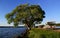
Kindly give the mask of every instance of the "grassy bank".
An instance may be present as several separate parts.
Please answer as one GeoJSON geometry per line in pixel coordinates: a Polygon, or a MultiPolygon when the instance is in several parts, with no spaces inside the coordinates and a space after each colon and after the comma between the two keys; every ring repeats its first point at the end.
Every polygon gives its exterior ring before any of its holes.
{"type": "Polygon", "coordinates": [[[58,32],[51,30],[41,29],[35,28],[29,31],[31,33],[27,36],[30,38],[60,38],[60,32],[58,32]]]}

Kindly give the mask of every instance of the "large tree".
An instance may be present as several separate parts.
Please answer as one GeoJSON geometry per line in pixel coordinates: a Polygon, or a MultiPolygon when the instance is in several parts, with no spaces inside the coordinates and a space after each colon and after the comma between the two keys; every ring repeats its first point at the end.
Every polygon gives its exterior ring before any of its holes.
{"type": "Polygon", "coordinates": [[[24,25],[25,23],[30,29],[36,20],[36,22],[42,22],[44,20],[42,19],[46,17],[44,16],[45,14],[45,13],[39,5],[33,5],[23,4],[18,6],[10,13],[6,14],[6,16],[5,16],[8,21],[9,24],[12,23],[15,25],[13,26],[18,26],[20,23],[21,21],[24,25]]]}

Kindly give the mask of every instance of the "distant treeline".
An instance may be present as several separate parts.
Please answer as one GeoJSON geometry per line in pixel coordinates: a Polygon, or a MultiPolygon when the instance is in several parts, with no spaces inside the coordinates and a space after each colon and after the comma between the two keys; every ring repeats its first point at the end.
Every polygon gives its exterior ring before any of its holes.
{"type": "Polygon", "coordinates": [[[56,26],[60,26],[60,23],[57,23],[56,26]]]}

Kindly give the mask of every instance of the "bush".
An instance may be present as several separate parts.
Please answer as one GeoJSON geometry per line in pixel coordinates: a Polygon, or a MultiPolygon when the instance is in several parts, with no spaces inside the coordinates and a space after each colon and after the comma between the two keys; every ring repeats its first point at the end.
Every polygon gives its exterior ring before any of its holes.
{"type": "Polygon", "coordinates": [[[60,38],[60,32],[56,32],[52,30],[43,29],[39,29],[35,28],[31,30],[30,29],[28,37],[31,38],[60,38]]]}

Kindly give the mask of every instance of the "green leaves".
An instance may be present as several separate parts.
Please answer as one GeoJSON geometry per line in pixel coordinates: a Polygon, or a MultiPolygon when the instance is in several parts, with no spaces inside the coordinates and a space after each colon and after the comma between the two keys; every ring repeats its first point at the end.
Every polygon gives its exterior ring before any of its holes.
{"type": "Polygon", "coordinates": [[[6,14],[5,18],[9,19],[11,15],[10,14],[6,14]]]}
{"type": "Polygon", "coordinates": [[[18,6],[10,13],[6,14],[6,16],[5,16],[8,21],[9,24],[13,22],[14,24],[14,26],[18,26],[21,21],[26,24],[27,24],[27,26],[31,27],[32,24],[33,26],[34,21],[42,21],[45,16],[44,17],[45,13],[41,8],[39,5],[33,5],[23,4],[18,6]],[[23,19],[25,20],[22,20],[23,19]]]}

